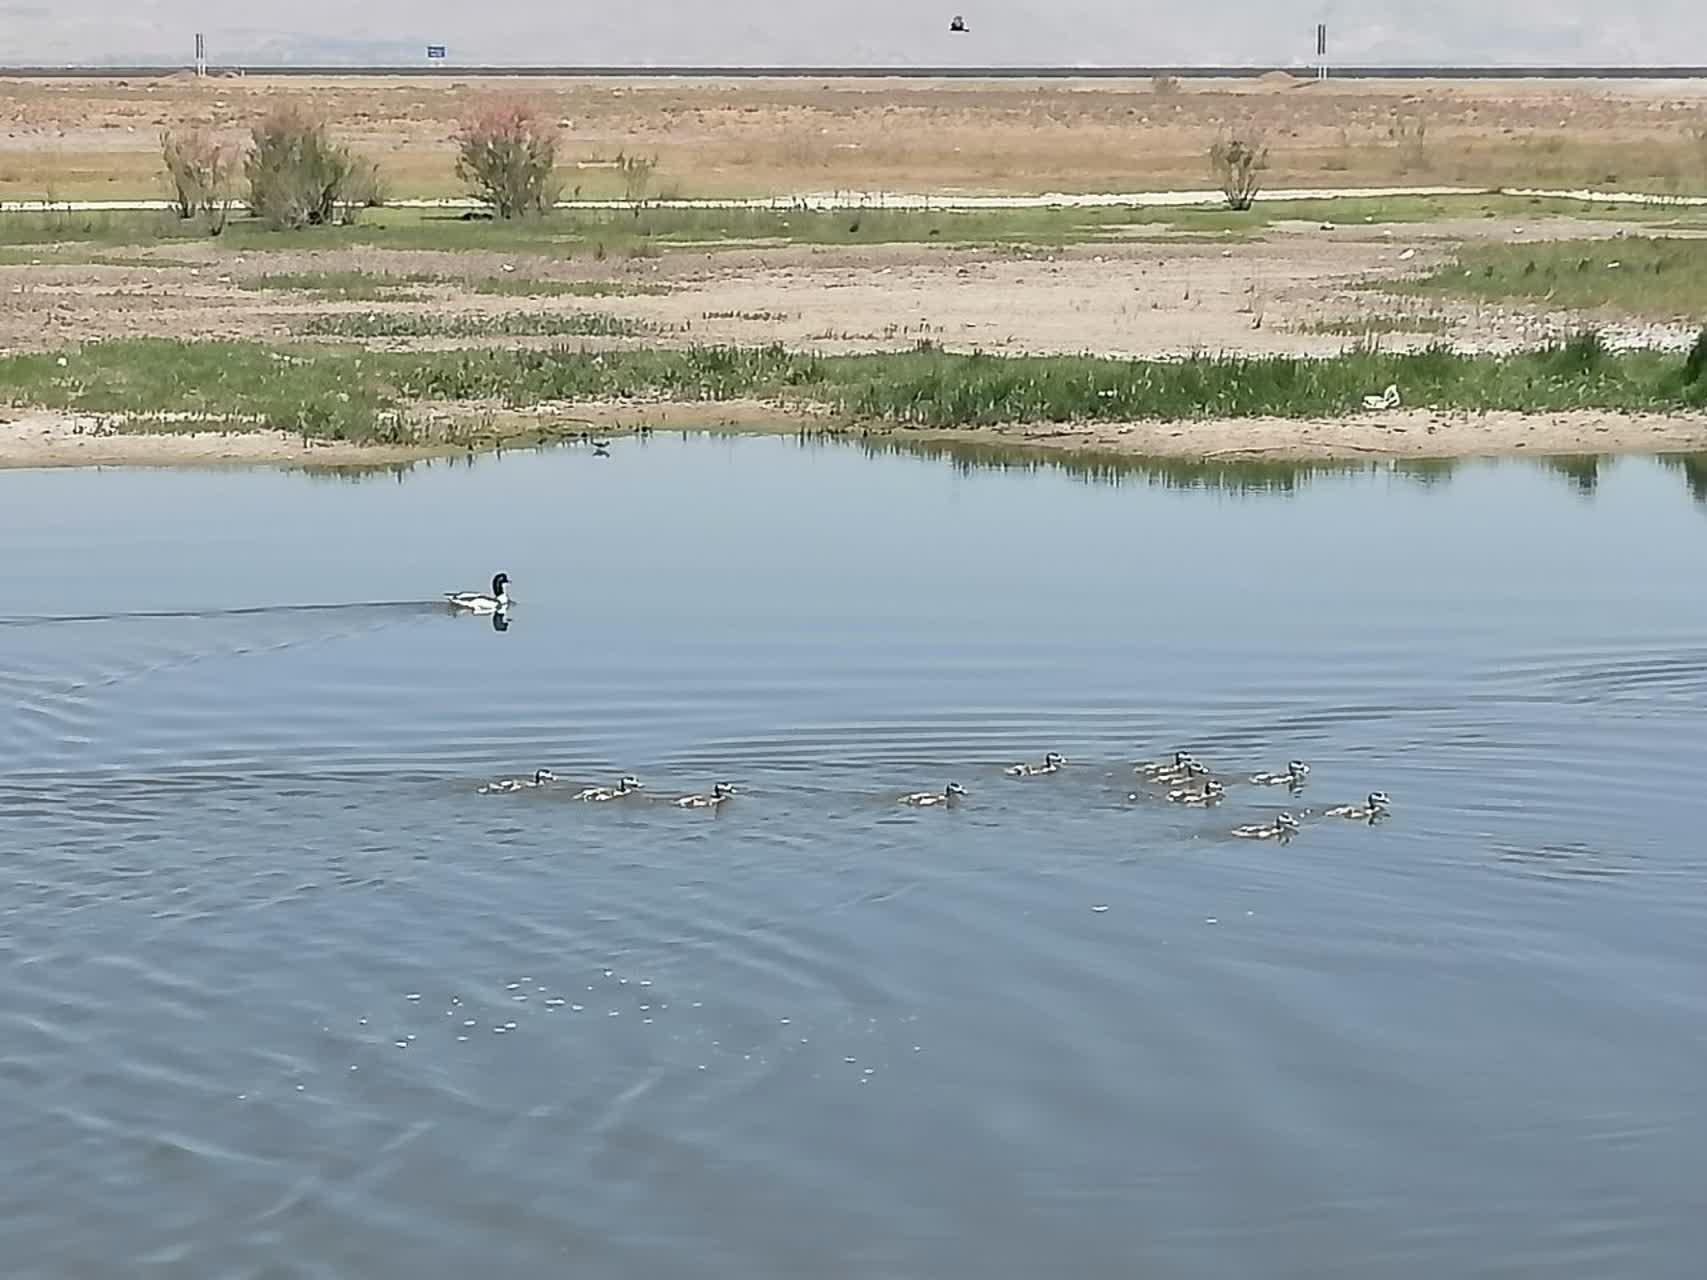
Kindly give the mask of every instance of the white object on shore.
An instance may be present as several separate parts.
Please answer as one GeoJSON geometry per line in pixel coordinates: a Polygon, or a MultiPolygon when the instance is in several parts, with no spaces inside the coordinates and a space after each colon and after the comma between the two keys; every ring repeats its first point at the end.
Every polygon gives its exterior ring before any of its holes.
{"type": "Polygon", "coordinates": [[[1363,400],[1363,406],[1366,410],[1375,411],[1394,409],[1400,407],[1400,394],[1397,385],[1389,385],[1380,396],[1365,396],[1363,400]]]}

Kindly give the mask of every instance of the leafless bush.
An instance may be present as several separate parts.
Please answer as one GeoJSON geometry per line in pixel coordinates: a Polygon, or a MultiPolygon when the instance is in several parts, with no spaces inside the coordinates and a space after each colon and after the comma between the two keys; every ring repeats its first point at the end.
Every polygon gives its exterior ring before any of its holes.
{"type": "Polygon", "coordinates": [[[1405,115],[1395,112],[1388,130],[1388,135],[1398,151],[1401,172],[1426,171],[1430,166],[1430,156],[1427,143],[1428,128],[1426,119],[1421,114],[1405,115]]]}
{"type": "Polygon", "coordinates": [[[294,106],[281,106],[252,128],[252,145],[245,162],[251,211],[268,225],[280,229],[332,224],[349,218],[378,193],[378,166],[353,156],[348,147],[332,138],[324,122],[310,117],[294,106]]]}
{"type": "Polygon", "coordinates": [[[338,213],[340,221],[350,225],[356,222],[362,210],[384,206],[390,196],[389,187],[377,162],[364,157],[353,157],[350,175],[338,200],[338,213]]]}
{"type": "Polygon", "coordinates": [[[164,129],[160,136],[165,181],[180,217],[187,220],[205,214],[211,234],[218,234],[223,228],[232,202],[236,163],[235,149],[221,142],[209,131],[198,127],[181,131],[164,129]]]}
{"type": "Polygon", "coordinates": [[[644,201],[657,167],[657,157],[630,156],[619,152],[616,158],[616,168],[623,184],[625,200],[637,205],[644,201]]]}
{"type": "Polygon", "coordinates": [[[1218,139],[1211,148],[1209,155],[1212,170],[1221,189],[1228,209],[1248,210],[1254,203],[1261,186],[1261,174],[1268,166],[1268,149],[1257,136],[1236,133],[1218,139]]]}
{"type": "Polygon", "coordinates": [[[559,128],[534,107],[517,100],[487,103],[461,125],[456,137],[458,152],[456,175],[473,189],[475,196],[490,206],[496,216],[507,219],[548,210],[558,198],[559,184],[555,171],[559,128]]]}
{"type": "Polygon", "coordinates": [[[1159,74],[1152,77],[1151,82],[1152,92],[1160,96],[1171,96],[1181,91],[1181,83],[1177,76],[1159,74]]]}

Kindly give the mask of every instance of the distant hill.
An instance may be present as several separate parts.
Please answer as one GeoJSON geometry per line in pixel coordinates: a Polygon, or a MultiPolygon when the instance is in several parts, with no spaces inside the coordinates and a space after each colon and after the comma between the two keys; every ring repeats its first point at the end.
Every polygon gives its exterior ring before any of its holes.
{"type": "Polygon", "coordinates": [[[1461,64],[1707,64],[1707,5],[1697,0],[1640,0],[1623,7],[1590,0],[1321,0],[1294,8],[1263,0],[1208,0],[1189,6],[1152,0],[956,0],[936,7],[913,0],[650,0],[645,6],[567,5],[558,0],[513,0],[499,7],[440,0],[299,0],[276,7],[276,28],[255,22],[253,4],[241,24],[209,18],[204,0],[73,0],[59,4],[0,0],[0,63],[186,63],[199,20],[214,62],[422,65],[427,42],[448,44],[452,63],[632,63],[636,65],[982,65],[1297,64],[1310,60],[1314,21],[1330,23],[1330,58],[1342,63],[1461,64]],[[971,34],[950,35],[947,22],[956,11],[966,14],[971,34]]]}

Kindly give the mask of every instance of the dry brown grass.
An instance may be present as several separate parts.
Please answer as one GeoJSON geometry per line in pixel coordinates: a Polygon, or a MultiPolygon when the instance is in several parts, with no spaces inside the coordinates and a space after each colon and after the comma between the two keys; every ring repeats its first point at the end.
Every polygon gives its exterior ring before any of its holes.
{"type": "MultiPolygon", "coordinates": [[[[528,94],[564,125],[566,192],[600,197],[622,194],[618,155],[657,155],[653,195],[771,194],[828,189],[947,190],[1082,190],[1204,186],[1204,153],[1222,130],[1258,126],[1271,143],[1269,186],[1417,182],[1464,184],[1605,184],[1660,190],[1707,190],[1691,127],[1700,124],[1707,91],[1629,83],[1304,83],[1287,81],[1186,82],[1160,90],[1148,82],[529,80],[528,94]]],[[[455,123],[498,82],[413,78],[301,80],[258,77],[207,80],[175,76],[148,80],[0,81],[0,199],[144,196],[156,193],[160,128],[203,125],[234,141],[277,99],[288,98],[324,118],[359,151],[382,162],[396,195],[454,194],[455,123]]]]}

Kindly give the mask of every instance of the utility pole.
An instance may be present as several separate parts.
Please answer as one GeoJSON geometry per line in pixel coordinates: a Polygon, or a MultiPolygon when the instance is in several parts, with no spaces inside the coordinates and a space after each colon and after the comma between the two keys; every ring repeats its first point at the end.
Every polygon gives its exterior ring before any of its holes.
{"type": "Polygon", "coordinates": [[[207,66],[205,42],[205,37],[203,33],[197,32],[195,36],[195,74],[197,78],[205,78],[207,74],[207,66]]]}

